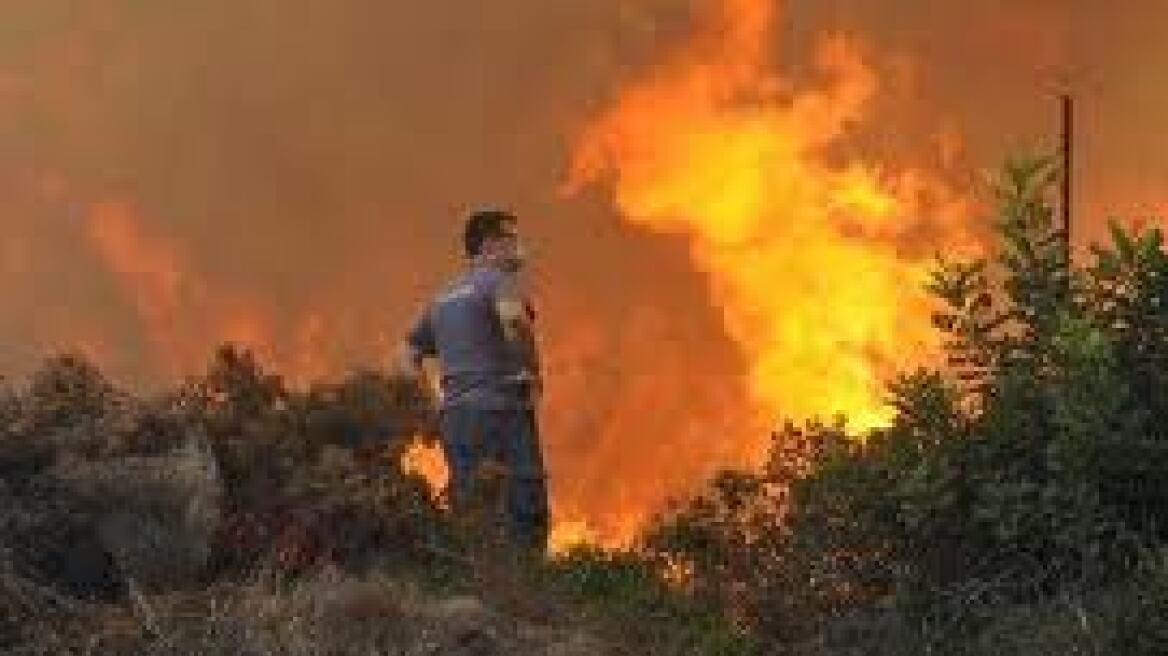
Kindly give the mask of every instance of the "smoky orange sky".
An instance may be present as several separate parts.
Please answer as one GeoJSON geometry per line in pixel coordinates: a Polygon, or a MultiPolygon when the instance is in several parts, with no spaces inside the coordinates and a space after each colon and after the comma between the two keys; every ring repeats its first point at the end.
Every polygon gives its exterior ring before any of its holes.
{"type": "MultiPolygon", "coordinates": [[[[711,269],[696,261],[688,236],[630,222],[603,176],[565,192],[581,134],[696,33],[721,38],[704,23],[711,7],[759,5],[757,0],[583,0],[403,1],[221,0],[182,3],[129,0],[4,0],[0,10],[0,372],[19,377],[49,351],[80,348],[126,385],[149,388],[200,368],[218,341],[250,342],[295,379],[328,376],[351,366],[382,362],[430,290],[459,266],[457,242],[463,212],[478,205],[503,205],[518,212],[532,248],[550,380],[544,438],[558,515],[618,534],[670,495],[682,493],[718,465],[742,461],[758,451],[757,418],[742,416],[753,364],[715,293],[711,269]]],[[[1168,208],[1168,133],[1163,128],[1168,45],[1156,31],[1168,18],[1168,5],[1153,0],[1101,3],[1084,0],[971,0],[925,3],[914,0],[790,0],[780,3],[759,52],[795,91],[814,82],[816,46],[828,35],[842,36],[878,81],[860,127],[832,141],[829,156],[928,170],[962,190],[1011,150],[1052,144],[1058,116],[1053,95],[1067,79],[1079,100],[1078,235],[1096,237],[1105,215],[1148,217],[1168,208]]]]}

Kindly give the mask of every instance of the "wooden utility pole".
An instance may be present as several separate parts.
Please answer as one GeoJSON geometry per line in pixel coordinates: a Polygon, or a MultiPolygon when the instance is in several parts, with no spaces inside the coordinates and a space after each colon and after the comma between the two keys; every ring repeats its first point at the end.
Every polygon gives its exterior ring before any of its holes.
{"type": "Polygon", "coordinates": [[[1062,125],[1061,136],[1061,211],[1063,244],[1067,264],[1071,262],[1072,250],[1073,155],[1074,123],[1074,101],[1070,93],[1064,93],[1060,96],[1061,106],[1062,125]]]}

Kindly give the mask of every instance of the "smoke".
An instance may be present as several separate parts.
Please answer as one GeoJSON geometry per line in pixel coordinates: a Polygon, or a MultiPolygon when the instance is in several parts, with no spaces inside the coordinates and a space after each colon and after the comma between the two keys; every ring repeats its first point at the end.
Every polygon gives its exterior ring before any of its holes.
{"type": "Polygon", "coordinates": [[[789,3],[788,32],[793,36],[813,33],[796,25],[830,26],[863,37],[888,65],[892,79],[899,79],[901,93],[888,96],[884,115],[892,133],[882,138],[881,149],[920,139],[940,124],[943,132],[960,136],[962,160],[972,173],[994,168],[1007,156],[1028,150],[1054,151],[1059,127],[1057,93],[1070,92],[1076,100],[1075,228],[1078,247],[1105,237],[1106,218],[1149,219],[1168,214],[1168,160],[1163,159],[1168,136],[1160,127],[1168,96],[1159,80],[1168,60],[1168,48],[1158,36],[1158,28],[1168,17],[1168,5],[1154,0],[1133,0],[1120,6],[1083,0],[966,1],[928,7],[906,0],[871,3],[853,0],[789,3]]]}
{"type": "MultiPolygon", "coordinates": [[[[749,363],[726,333],[704,272],[694,271],[685,240],[627,227],[601,191],[563,196],[571,143],[627,82],[655,67],[659,54],[687,37],[714,1],[578,2],[437,0],[432,2],[231,0],[154,4],[135,0],[7,0],[0,13],[0,372],[19,376],[48,351],[81,348],[130,385],[151,386],[198,368],[215,343],[229,338],[252,342],[296,379],[332,374],[354,365],[380,362],[433,286],[458,266],[457,235],[465,210],[483,204],[512,207],[534,247],[551,380],[544,430],[558,510],[618,532],[667,495],[681,492],[717,464],[742,458],[741,448],[727,441],[749,425],[731,412],[747,392],[749,363]]],[[[1019,145],[1051,141],[1057,115],[1049,88],[1068,70],[1081,100],[1080,218],[1093,234],[1105,207],[1142,212],[1165,208],[1165,132],[1157,128],[1168,100],[1157,81],[1168,54],[1155,32],[1168,8],[1148,0],[1126,3],[1124,12],[1086,0],[952,3],[926,8],[912,0],[790,0],[781,14],[774,62],[796,86],[812,75],[813,42],[828,31],[850,35],[882,82],[872,113],[877,127],[855,137],[849,156],[938,168],[964,185],[1019,145]]]]}

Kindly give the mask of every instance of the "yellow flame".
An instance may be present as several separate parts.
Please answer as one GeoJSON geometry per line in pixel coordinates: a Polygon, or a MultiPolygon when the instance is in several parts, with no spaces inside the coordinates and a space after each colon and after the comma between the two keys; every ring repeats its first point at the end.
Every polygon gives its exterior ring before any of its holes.
{"type": "Polygon", "coordinates": [[[878,86],[878,79],[846,38],[824,38],[816,56],[821,86],[797,91],[769,68],[767,47],[776,16],[773,0],[724,0],[716,5],[705,30],[646,78],[623,90],[612,106],[585,129],[575,151],[569,190],[592,184],[611,185],[618,211],[629,224],[652,231],[687,235],[694,265],[710,275],[712,298],[721,311],[726,332],[750,359],[751,390],[762,419],[848,416],[850,428],[862,430],[886,424],[892,415],[883,398],[887,374],[934,351],[936,344],[923,287],[930,261],[903,255],[903,244],[920,224],[921,196],[938,187],[915,172],[883,174],[880,167],[861,161],[839,161],[878,86]]]}
{"type": "Polygon", "coordinates": [[[563,555],[568,553],[574,548],[602,544],[602,538],[585,520],[558,520],[553,525],[549,537],[548,551],[553,555],[563,555]]]}

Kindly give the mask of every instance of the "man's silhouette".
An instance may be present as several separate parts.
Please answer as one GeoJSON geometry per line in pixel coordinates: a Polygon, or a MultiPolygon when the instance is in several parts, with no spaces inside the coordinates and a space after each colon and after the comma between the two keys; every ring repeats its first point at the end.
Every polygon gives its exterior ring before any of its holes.
{"type": "Polygon", "coordinates": [[[480,465],[493,461],[505,474],[505,504],[509,533],[518,542],[540,552],[546,547],[548,520],[546,480],[539,443],[535,409],[543,387],[534,335],[534,313],[522,284],[523,257],[515,216],[498,210],[473,212],[466,224],[463,240],[469,267],[447,284],[425,309],[402,345],[402,366],[414,376],[421,376],[423,358],[437,358],[441,375],[441,439],[450,471],[450,498],[456,511],[471,497],[480,465]]]}

